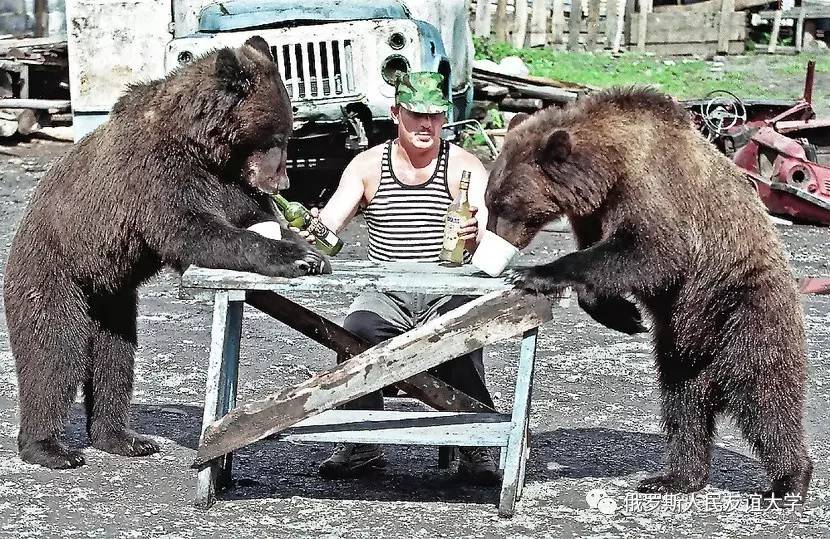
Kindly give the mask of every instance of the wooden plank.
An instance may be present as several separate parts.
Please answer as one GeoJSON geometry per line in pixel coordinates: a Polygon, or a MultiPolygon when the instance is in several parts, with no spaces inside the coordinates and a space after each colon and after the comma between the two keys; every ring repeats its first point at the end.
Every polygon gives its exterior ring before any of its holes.
{"type": "MultiPolygon", "coordinates": [[[[369,344],[339,325],[312,311],[284,297],[269,291],[252,291],[247,294],[247,303],[346,358],[352,357],[370,348],[369,344]]],[[[394,384],[411,396],[438,410],[451,411],[470,411],[495,412],[490,407],[454,388],[428,373],[424,372],[394,384]]]]}
{"type": "Polygon", "coordinates": [[[399,264],[393,263],[362,267],[333,261],[333,273],[328,275],[312,276],[297,278],[270,277],[252,273],[192,267],[185,272],[181,281],[183,287],[214,289],[267,290],[278,292],[318,292],[322,290],[350,293],[359,293],[369,289],[387,292],[407,292],[446,295],[479,295],[498,290],[505,290],[513,287],[502,278],[492,278],[470,265],[454,268],[447,268],[434,264],[399,264]],[[421,266],[420,271],[412,271],[417,266],[421,266]]]}
{"type": "Polygon", "coordinates": [[[489,294],[457,308],[420,327],[380,344],[353,358],[315,376],[296,386],[235,409],[206,429],[194,466],[198,467],[229,452],[281,431],[306,418],[372,392],[426,370],[470,351],[507,338],[540,325],[551,318],[550,304],[545,298],[514,289],[489,294]]]}
{"type": "MultiPolygon", "coordinates": [[[[825,18],[830,18],[830,6],[804,6],[804,15],[806,19],[825,18]]],[[[801,7],[794,8],[782,11],[782,19],[796,19],[800,16],[802,9],[801,7]]],[[[757,14],[762,18],[767,19],[774,18],[776,11],[762,11],[757,14]]]]}
{"type": "Polygon", "coordinates": [[[64,111],[70,109],[72,103],[68,100],[50,99],[7,98],[2,98],[0,101],[0,108],[13,109],[43,109],[41,110],[51,109],[64,111]]]}
{"type": "MultiPolygon", "coordinates": [[[[691,4],[673,5],[662,5],[653,7],[653,11],[662,13],[671,12],[678,15],[684,15],[697,12],[714,12],[720,9],[723,0],[707,0],[691,4]]],[[[771,0],[734,0],[733,11],[742,11],[748,8],[769,4],[771,0]]]]}
{"type": "Polygon", "coordinates": [[[651,11],[652,7],[652,0],[640,0],[640,9],[638,23],[637,27],[638,31],[637,50],[640,52],[645,52],[646,39],[648,28],[649,19],[648,15],[651,11]]]}
{"type": "Polygon", "coordinates": [[[338,442],[425,445],[453,445],[495,447],[507,445],[512,423],[511,416],[506,414],[488,413],[418,411],[414,412],[396,411],[328,410],[300,422],[278,435],[280,440],[310,442],[338,442]]]}
{"type": "Polygon", "coordinates": [[[499,516],[508,517],[513,515],[515,504],[520,492],[523,481],[523,468],[527,455],[526,451],[533,379],[534,373],[538,328],[533,328],[524,332],[521,348],[512,415],[512,427],[507,446],[503,479],[499,509],[499,516]]]}
{"type": "MultiPolygon", "coordinates": [[[[658,56],[704,56],[716,53],[717,43],[713,41],[708,43],[659,43],[646,45],[646,52],[653,53],[658,56]]],[[[728,54],[740,54],[745,51],[745,41],[730,41],[728,54]]]]}
{"type": "Polygon", "coordinates": [[[567,47],[569,51],[576,51],[579,46],[579,35],[581,26],[582,12],[582,0],[571,0],[570,10],[568,20],[568,43],[567,47]]]}
{"type": "Polygon", "coordinates": [[[565,26],[564,7],[564,0],[552,0],[551,31],[551,43],[555,44],[559,44],[563,42],[563,35],[565,26]]]}
{"type": "Polygon", "coordinates": [[[772,30],[771,32],[769,44],[767,49],[769,53],[774,53],[776,48],[781,24],[782,14],[781,10],[774,11],[775,12],[772,30]]]}
{"type": "Polygon", "coordinates": [[[586,49],[591,52],[596,49],[598,34],[599,36],[599,24],[601,0],[590,0],[589,5],[587,24],[586,49]]]}
{"type": "MultiPolygon", "coordinates": [[[[721,0],[720,13],[718,21],[718,52],[727,53],[729,48],[729,42],[731,38],[732,30],[731,21],[733,20],[734,10],[734,0],[721,0]]],[[[743,23],[745,26],[745,19],[743,23]]]]}
{"type": "Polygon", "coordinates": [[[498,0],[495,19],[495,40],[502,42],[508,42],[510,29],[506,11],[507,5],[507,0],[498,0]]]}
{"type": "Polygon", "coordinates": [[[476,5],[475,22],[475,35],[482,37],[490,37],[491,31],[491,17],[490,0],[479,0],[476,5]]]}
{"type": "Polygon", "coordinates": [[[516,0],[515,7],[511,40],[514,47],[521,48],[525,47],[527,35],[527,29],[529,16],[528,5],[528,0],[516,0]]]}
{"type": "Polygon", "coordinates": [[[541,46],[547,45],[548,36],[547,31],[548,12],[550,0],[533,0],[531,11],[530,34],[528,42],[530,47],[541,46]]]}
{"type": "Polygon", "coordinates": [[[499,104],[499,109],[510,112],[525,112],[532,113],[542,109],[544,106],[543,100],[538,98],[504,98],[499,104]]]}
{"type": "Polygon", "coordinates": [[[802,6],[799,11],[799,15],[797,21],[795,32],[795,48],[797,52],[800,52],[802,49],[804,29],[804,23],[806,11],[805,7],[802,6]]]}
{"type": "MultiPolygon", "coordinates": [[[[670,15],[652,13],[648,16],[646,44],[685,43],[711,43],[716,46],[720,36],[720,31],[717,26],[712,24],[714,14],[692,13],[684,17],[675,17],[670,15]]],[[[744,17],[742,13],[733,13],[727,28],[729,41],[744,40],[746,30],[744,17]]],[[[633,24],[639,25],[640,14],[635,14],[633,24]]]]}

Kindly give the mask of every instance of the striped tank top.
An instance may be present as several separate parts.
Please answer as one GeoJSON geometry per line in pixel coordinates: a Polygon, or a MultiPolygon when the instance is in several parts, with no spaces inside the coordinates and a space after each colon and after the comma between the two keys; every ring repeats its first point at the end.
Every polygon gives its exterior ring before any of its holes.
{"type": "Polygon", "coordinates": [[[418,185],[406,185],[399,181],[392,168],[392,152],[394,141],[387,142],[381,161],[381,177],[379,187],[375,195],[364,210],[364,216],[368,226],[369,238],[368,257],[374,261],[424,261],[437,262],[442,249],[445,213],[453,200],[447,182],[447,163],[449,151],[449,142],[442,140],[435,170],[427,181],[418,185]]]}

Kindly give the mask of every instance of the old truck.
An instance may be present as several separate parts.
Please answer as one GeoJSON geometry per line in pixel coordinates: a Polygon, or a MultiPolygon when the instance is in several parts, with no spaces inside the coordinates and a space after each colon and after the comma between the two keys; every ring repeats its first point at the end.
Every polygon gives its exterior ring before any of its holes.
{"type": "Polygon", "coordinates": [[[452,122],[468,118],[472,102],[472,39],[464,0],[232,0],[217,2],[200,0],[66,0],[73,122],[77,140],[107,119],[109,110],[128,83],[159,77],[205,53],[223,46],[239,46],[251,35],[260,35],[267,40],[290,95],[294,114],[294,137],[289,147],[289,171],[297,199],[323,198],[336,184],[340,170],[356,152],[395,135],[389,111],[393,101],[393,84],[397,73],[409,70],[433,70],[444,74],[454,104],[452,122]]]}

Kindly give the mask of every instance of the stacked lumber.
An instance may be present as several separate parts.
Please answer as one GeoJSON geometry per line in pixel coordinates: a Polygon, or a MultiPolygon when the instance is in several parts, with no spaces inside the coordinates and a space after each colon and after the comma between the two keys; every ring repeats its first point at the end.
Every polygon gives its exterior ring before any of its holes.
{"type": "Polygon", "coordinates": [[[26,136],[37,134],[71,141],[71,116],[65,113],[71,109],[68,97],[68,74],[67,41],[60,36],[31,38],[0,38],[0,139],[19,135],[26,136]],[[62,94],[67,94],[65,99],[51,98],[62,94]],[[60,81],[61,88],[54,88],[55,80],[60,81]]]}
{"type": "Polygon", "coordinates": [[[511,112],[526,112],[531,113],[549,106],[561,106],[578,98],[592,89],[586,86],[542,77],[507,74],[478,67],[473,67],[473,74],[475,109],[485,109],[497,107],[501,110],[511,112]]]}
{"type": "Polygon", "coordinates": [[[0,39],[0,60],[18,62],[30,65],[46,65],[67,66],[67,43],[65,39],[57,37],[45,37],[43,38],[0,39]]]}

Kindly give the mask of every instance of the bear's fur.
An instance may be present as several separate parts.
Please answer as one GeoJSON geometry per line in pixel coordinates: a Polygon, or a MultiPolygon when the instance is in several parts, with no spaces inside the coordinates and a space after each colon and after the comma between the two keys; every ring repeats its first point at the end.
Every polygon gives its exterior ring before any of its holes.
{"type": "Polygon", "coordinates": [[[244,229],[257,222],[275,220],[268,194],[285,185],[286,145],[293,126],[289,98],[263,39],[256,36],[240,49],[220,49],[160,80],[130,87],[113,108],[109,121],[84,138],[44,176],[36,190],[14,238],[6,268],[5,303],[11,348],[17,365],[20,408],[19,453],[24,461],[58,469],[83,465],[83,453],[67,448],[58,440],[79,384],[84,388],[88,433],[94,448],[131,457],[157,452],[156,443],[128,429],[136,333],[137,287],[167,264],[181,271],[190,264],[284,276],[330,271],[327,260],[296,235],[283,231],[295,241],[274,241],[244,229]]]}
{"type": "Polygon", "coordinates": [[[511,130],[491,174],[485,200],[491,216],[487,228],[524,248],[544,224],[564,214],[570,218],[579,249],[547,264],[518,270],[514,277],[518,286],[546,293],[564,286],[589,287],[600,297],[621,298],[632,295],[650,314],[662,403],[663,422],[668,438],[668,460],[666,473],[644,480],[638,488],[645,492],[693,492],[707,483],[716,416],[729,412],[766,467],[776,497],[792,492],[805,498],[812,472],[803,430],[806,366],[803,316],[796,287],[779,239],[758,198],[742,173],[691,127],[686,111],[669,97],[650,90],[616,89],[592,95],[566,108],[541,111],[511,130]]]}

